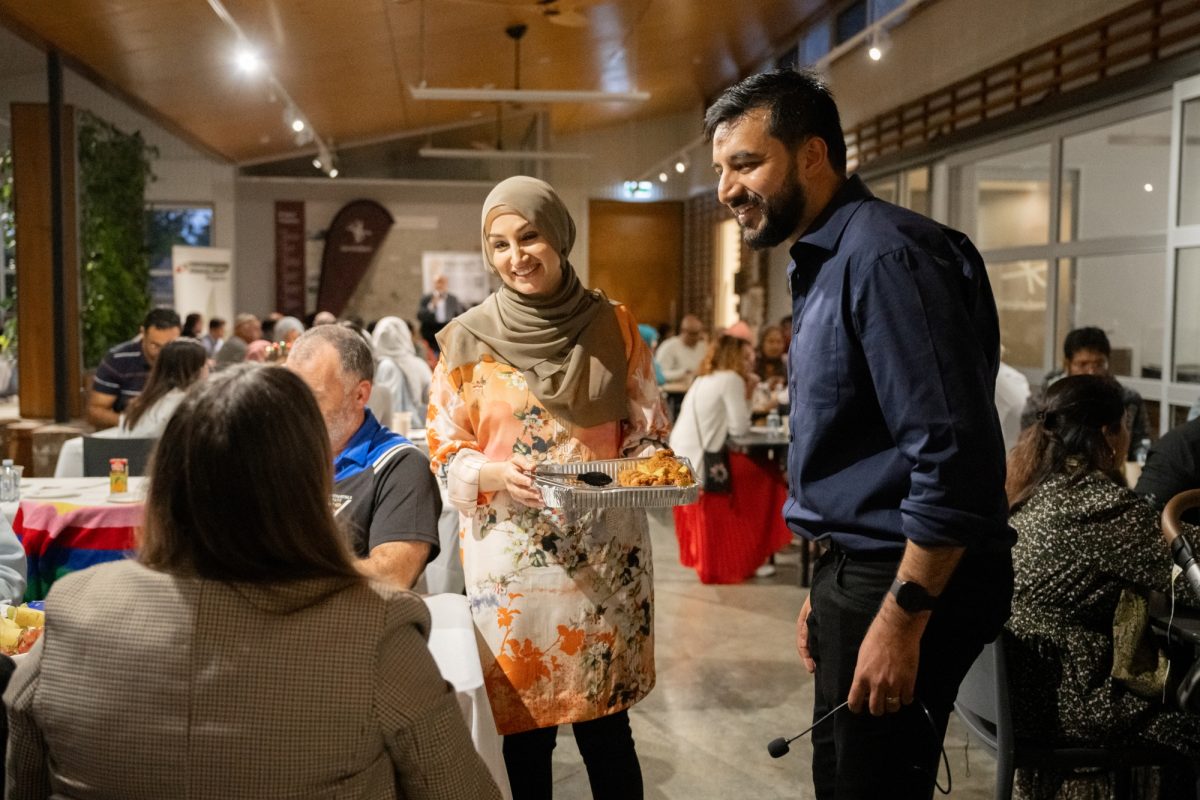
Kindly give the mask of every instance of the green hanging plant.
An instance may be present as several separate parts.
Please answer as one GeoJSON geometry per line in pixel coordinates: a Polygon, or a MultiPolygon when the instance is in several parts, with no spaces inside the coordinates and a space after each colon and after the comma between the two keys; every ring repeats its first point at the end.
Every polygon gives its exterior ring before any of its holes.
{"type": "Polygon", "coordinates": [[[153,177],[151,166],[158,149],[147,145],[139,132],[127,134],[88,112],[80,112],[78,128],[80,198],[80,250],[83,256],[82,291],[83,354],[86,367],[96,366],[110,347],[132,337],[137,331],[150,305],[148,286],[149,268],[145,224],[145,186],[153,177]]]}

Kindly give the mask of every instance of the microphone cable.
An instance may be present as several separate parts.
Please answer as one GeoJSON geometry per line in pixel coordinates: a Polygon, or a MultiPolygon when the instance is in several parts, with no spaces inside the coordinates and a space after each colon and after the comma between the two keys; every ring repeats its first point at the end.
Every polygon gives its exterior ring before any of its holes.
{"type": "MultiPolygon", "coordinates": [[[[782,737],[772,740],[767,747],[769,755],[773,758],[779,758],[787,754],[790,750],[790,743],[806,735],[830,718],[838,711],[848,706],[848,699],[828,712],[801,733],[789,739],[782,737]]],[[[941,794],[948,795],[952,790],[952,774],[943,741],[940,746],[942,763],[945,767],[947,775],[947,783],[945,787],[940,784],[937,772],[932,774],[934,785],[941,794]]],[[[935,741],[938,740],[938,728],[926,704],[920,698],[914,698],[915,703],[919,704],[921,710],[930,727],[931,733],[935,741]]],[[[914,763],[910,768],[929,776],[929,770],[914,763]]]]}

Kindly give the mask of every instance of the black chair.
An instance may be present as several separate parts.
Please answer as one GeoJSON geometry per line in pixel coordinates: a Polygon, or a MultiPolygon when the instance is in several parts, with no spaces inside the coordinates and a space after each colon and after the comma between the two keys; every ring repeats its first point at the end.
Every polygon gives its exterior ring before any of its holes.
{"type": "Polygon", "coordinates": [[[109,458],[125,458],[128,462],[128,475],[133,476],[144,476],[150,455],[157,438],[110,438],[91,436],[83,436],[83,473],[85,477],[107,477],[110,473],[109,458]]]}
{"type": "Polygon", "coordinates": [[[994,643],[986,645],[960,686],[954,708],[966,726],[996,758],[996,800],[1011,800],[1015,773],[1017,768],[1052,768],[1064,771],[1086,770],[1102,770],[1114,774],[1114,794],[1119,800],[1130,797],[1131,768],[1143,766],[1172,767],[1188,771],[1189,763],[1178,754],[1165,748],[1139,745],[1088,746],[1037,741],[1015,736],[1011,709],[1006,640],[1013,635],[1004,630],[994,643]]]}

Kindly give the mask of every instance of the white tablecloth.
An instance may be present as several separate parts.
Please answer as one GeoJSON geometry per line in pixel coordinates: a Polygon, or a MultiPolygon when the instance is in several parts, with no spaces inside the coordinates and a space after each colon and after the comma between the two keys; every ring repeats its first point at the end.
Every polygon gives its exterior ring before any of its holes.
{"type": "Polygon", "coordinates": [[[431,614],[431,628],[429,648],[444,678],[454,686],[464,716],[470,729],[475,748],[487,766],[506,800],[512,800],[502,753],[502,737],[497,733],[484,684],[477,636],[466,597],[455,594],[436,594],[424,597],[431,614]]]}

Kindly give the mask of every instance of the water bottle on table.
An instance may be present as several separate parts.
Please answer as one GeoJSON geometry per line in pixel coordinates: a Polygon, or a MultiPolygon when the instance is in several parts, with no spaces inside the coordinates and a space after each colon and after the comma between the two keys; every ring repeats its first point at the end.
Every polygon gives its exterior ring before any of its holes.
{"type": "Polygon", "coordinates": [[[777,409],[773,408],[768,414],[766,420],[766,424],[768,435],[775,436],[782,434],[783,430],[782,418],[777,409]]]}
{"type": "Polygon", "coordinates": [[[17,484],[16,471],[13,466],[13,459],[4,459],[0,465],[0,502],[15,502],[19,496],[19,489],[17,484]]]}

